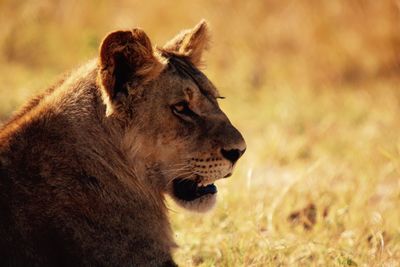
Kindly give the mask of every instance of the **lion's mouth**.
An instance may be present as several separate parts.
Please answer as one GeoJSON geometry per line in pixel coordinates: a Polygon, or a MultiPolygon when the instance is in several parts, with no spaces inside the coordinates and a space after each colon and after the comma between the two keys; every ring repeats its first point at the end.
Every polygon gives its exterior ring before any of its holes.
{"type": "Polygon", "coordinates": [[[200,182],[197,182],[193,180],[177,178],[173,182],[173,191],[175,196],[180,199],[187,201],[192,201],[202,197],[209,194],[216,194],[217,192],[217,187],[213,184],[202,185],[200,182]]]}

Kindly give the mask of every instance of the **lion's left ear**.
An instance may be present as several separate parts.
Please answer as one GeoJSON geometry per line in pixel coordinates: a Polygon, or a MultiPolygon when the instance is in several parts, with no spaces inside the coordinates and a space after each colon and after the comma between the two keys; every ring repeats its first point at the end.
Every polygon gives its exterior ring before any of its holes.
{"type": "Polygon", "coordinates": [[[164,67],[164,63],[160,62],[153,52],[152,46],[149,37],[140,29],[134,29],[130,31],[116,31],[107,35],[100,46],[99,65],[99,77],[102,87],[103,95],[106,101],[107,107],[107,113],[111,114],[115,106],[119,105],[126,95],[130,94],[136,87],[142,85],[158,76],[164,67]]]}
{"type": "Polygon", "coordinates": [[[208,48],[210,40],[210,36],[208,26],[206,21],[202,20],[201,22],[196,25],[193,29],[185,30],[181,32],[176,36],[164,45],[163,50],[171,53],[186,56],[195,66],[200,66],[202,62],[202,55],[204,51],[208,48]]]}

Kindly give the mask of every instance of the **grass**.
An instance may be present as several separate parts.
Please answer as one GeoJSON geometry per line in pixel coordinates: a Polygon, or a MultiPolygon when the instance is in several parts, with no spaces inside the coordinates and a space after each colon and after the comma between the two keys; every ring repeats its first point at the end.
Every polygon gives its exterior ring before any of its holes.
{"type": "Polygon", "coordinates": [[[248,1],[177,1],[163,4],[150,0],[144,4],[140,1],[88,1],[79,4],[74,1],[10,1],[0,1],[0,18],[10,18],[0,24],[0,104],[0,119],[4,120],[29,97],[55,81],[58,74],[96,55],[99,42],[106,31],[139,25],[146,30],[155,42],[161,44],[184,27],[190,27],[203,17],[209,20],[214,34],[213,45],[207,56],[207,73],[227,98],[221,105],[237,127],[242,131],[248,144],[248,149],[232,178],[218,182],[219,200],[215,210],[206,214],[187,213],[168,201],[177,242],[180,246],[175,256],[180,266],[400,266],[400,136],[400,96],[399,79],[400,53],[399,10],[397,1],[248,1]]]}
{"type": "Polygon", "coordinates": [[[242,128],[247,136],[249,151],[232,179],[220,183],[220,201],[215,211],[204,216],[177,212],[172,213],[178,241],[183,246],[178,252],[178,257],[183,259],[185,266],[327,266],[383,266],[396,266],[400,256],[400,241],[399,214],[395,210],[400,201],[398,160],[399,152],[399,141],[395,130],[398,126],[398,96],[391,90],[380,91],[372,89],[338,91],[326,90],[315,96],[315,92],[307,91],[287,92],[281,90],[259,100],[258,108],[268,105],[268,110],[254,118],[255,113],[249,113],[247,122],[256,121],[248,127],[244,121],[242,128]],[[288,216],[307,207],[311,204],[316,208],[304,211],[292,222],[288,216]],[[261,126],[256,123],[261,121],[269,122],[261,126]]]}

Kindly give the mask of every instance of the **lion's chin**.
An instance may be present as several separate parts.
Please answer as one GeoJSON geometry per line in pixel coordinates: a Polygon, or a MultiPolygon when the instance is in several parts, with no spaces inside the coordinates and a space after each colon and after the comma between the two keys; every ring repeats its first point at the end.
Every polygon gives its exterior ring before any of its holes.
{"type": "Polygon", "coordinates": [[[184,208],[192,211],[201,212],[206,212],[213,208],[216,202],[217,188],[213,183],[205,185],[200,183],[193,180],[185,179],[174,179],[173,184],[170,194],[177,204],[184,208]]]}
{"type": "Polygon", "coordinates": [[[191,201],[188,201],[180,199],[174,196],[172,197],[177,204],[182,207],[188,210],[196,212],[207,212],[209,211],[215,206],[217,198],[216,194],[208,194],[191,201]]]}

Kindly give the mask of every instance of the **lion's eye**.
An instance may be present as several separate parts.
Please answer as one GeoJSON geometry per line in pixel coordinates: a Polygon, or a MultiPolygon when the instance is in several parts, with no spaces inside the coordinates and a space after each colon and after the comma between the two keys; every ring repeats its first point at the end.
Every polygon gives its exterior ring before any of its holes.
{"type": "Polygon", "coordinates": [[[185,101],[181,101],[171,106],[172,110],[174,114],[179,115],[192,116],[194,113],[189,107],[188,103],[185,101]]]}

